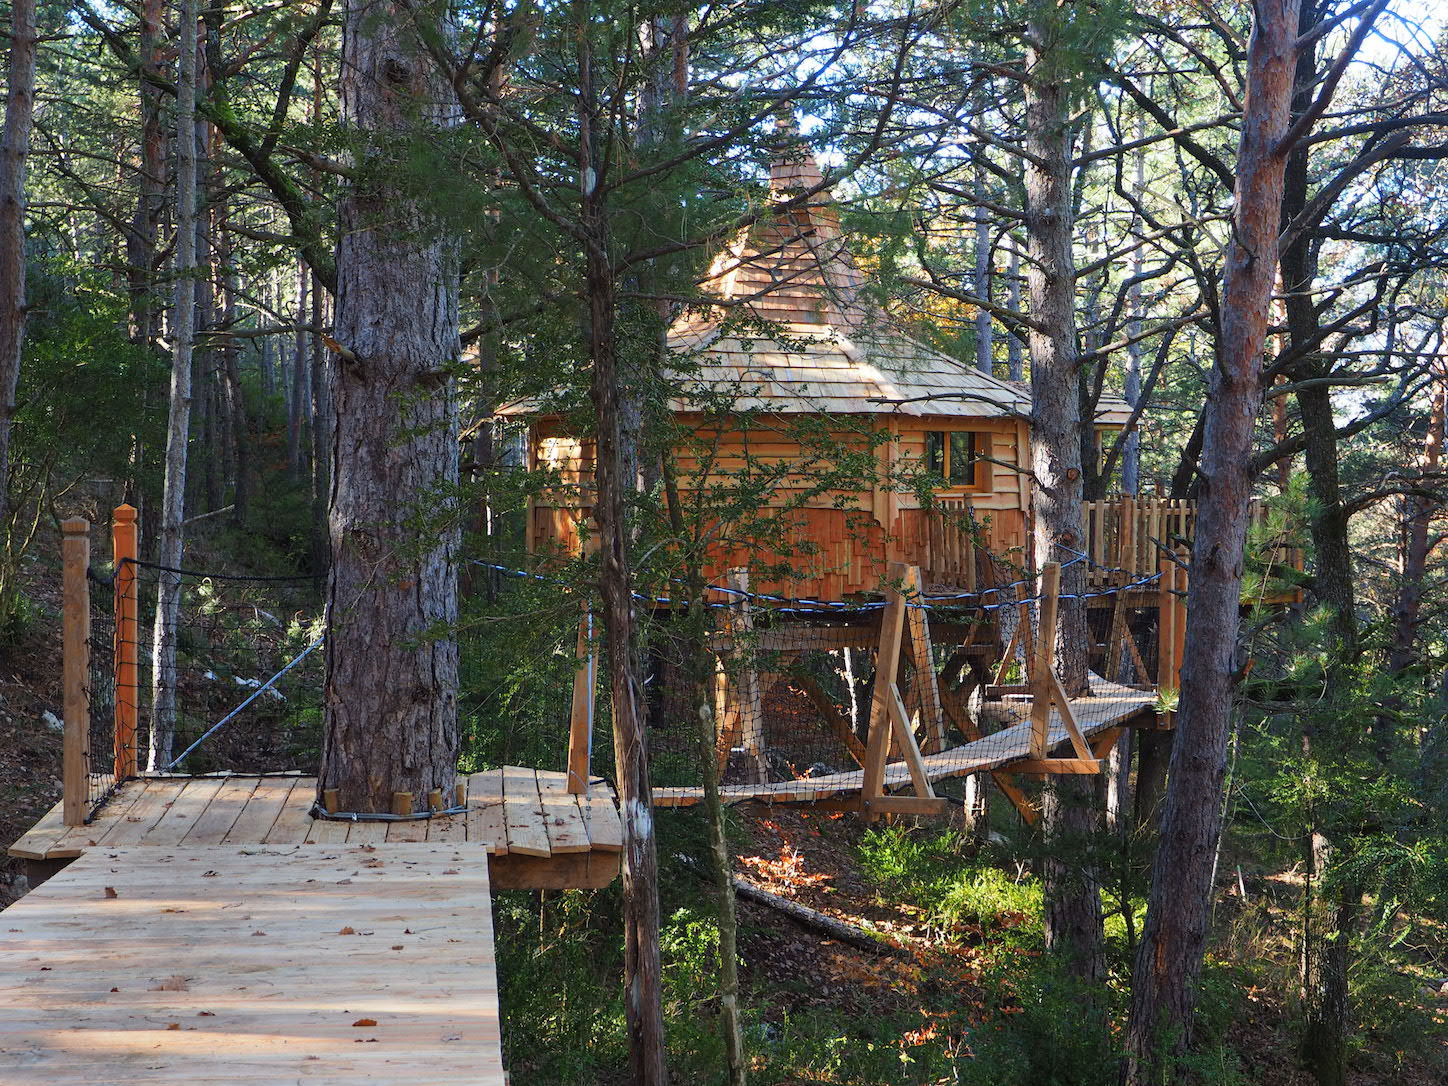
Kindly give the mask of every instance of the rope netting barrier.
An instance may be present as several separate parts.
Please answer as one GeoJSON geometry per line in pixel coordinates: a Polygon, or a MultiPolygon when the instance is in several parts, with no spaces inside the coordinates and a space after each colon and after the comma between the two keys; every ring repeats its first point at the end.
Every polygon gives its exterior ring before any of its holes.
{"type": "Polygon", "coordinates": [[[134,735],[120,744],[138,771],[200,774],[220,770],[256,774],[315,770],[320,750],[323,671],[319,580],[306,576],[262,577],[171,568],[129,559],[118,573],[134,581],[137,621],[120,625],[115,636],[115,660],[133,659],[135,667],[115,667],[117,696],[133,708],[134,735]],[[175,609],[156,622],[163,581],[176,598],[175,609]]]}
{"type": "Polygon", "coordinates": [[[85,754],[85,799],[87,816],[95,811],[110,795],[116,784],[116,767],[113,755],[113,742],[117,697],[116,674],[113,662],[117,635],[113,596],[108,582],[100,580],[98,590],[90,592],[89,635],[87,639],[88,660],[85,670],[85,693],[88,712],[85,754]]]}

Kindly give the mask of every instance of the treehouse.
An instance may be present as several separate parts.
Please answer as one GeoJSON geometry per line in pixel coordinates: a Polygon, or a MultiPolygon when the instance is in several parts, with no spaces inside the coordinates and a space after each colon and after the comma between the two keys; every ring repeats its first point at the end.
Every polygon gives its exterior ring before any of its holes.
{"type": "MultiPolygon", "coordinates": [[[[980,371],[900,331],[873,299],[871,285],[855,264],[816,161],[796,144],[773,163],[771,182],[772,211],[716,256],[705,284],[713,304],[685,314],[669,330],[668,345],[677,362],[671,406],[682,436],[673,453],[683,503],[718,510],[705,572],[715,583],[732,566],[790,567],[791,577],[754,580],[784,594],[837,602],[879,588],[892,561],[916,565],[930,588],[976,591],[1026,563],[1030,501],[1030,400],[1027,388],[980,371]],[[750,514],[747,530],[733,530],[727,496],[732,490],[765,495],[766,515],[750,514]]],[[[529,467],[550,470],[558,485],[529,504],[526,545],[534,555],[587,547],[593,443],[570,432],[561,416],[531,402],[505,406],[502,415],[529,423],[529,467]]],[[[1098,432],[1123,429],[1130,413],[1124,401],[1105,398],[1093,422],[1098,432]]]]}

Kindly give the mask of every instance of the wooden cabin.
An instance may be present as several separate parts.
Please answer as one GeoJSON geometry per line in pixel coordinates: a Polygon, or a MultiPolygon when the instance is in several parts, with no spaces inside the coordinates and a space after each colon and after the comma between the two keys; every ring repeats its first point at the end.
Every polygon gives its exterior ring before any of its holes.
{"type": "MultiPolygon", "coordinates": [[[[816,160],[795,139],[772,166],[770,197],[777,209],[740,235],[713,262],[705,287],[718,304],[684,314],[669,331],[669,346],[680,361],[672,410],[690,438],[676,446],[675,462],[682,495],[707,501],[727,479],[769,477],[773,506],[790,527],[762,549],[757,524],[731,541],[727,522],[709,556],[706,575],[719,579],[731,567],[784,560],[798,572],[787,581],[756,580],[788,595],[836,601],[878,589],[892,560],[919,566],[928,586],[973,590],[1025,562],[1029,508],[1030,398],[1025,386],[992,376],[907,335],[883,312],[851,254],[816,160]],[[869,478],[831,480],[831,471],[846,451],[865,454],[869,478]],[[920,486],[934,497],[921,503],[920,486]]],[[[532,502],[527,514],[527,548],[534,554],[585,547],[593,444],[570,433],[560,417],[521,402],[500,413],[529,422],[529,467],[555,470],[560,486],[532,502]]],[[[1123,400],[1105,400],[1094,424],[1101,430],[1121,430],[1130,412],[1123,400]]]]}

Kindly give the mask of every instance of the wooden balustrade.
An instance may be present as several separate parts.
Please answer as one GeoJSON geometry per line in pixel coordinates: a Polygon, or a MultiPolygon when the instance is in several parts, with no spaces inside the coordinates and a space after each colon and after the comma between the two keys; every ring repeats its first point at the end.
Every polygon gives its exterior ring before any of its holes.
{"type": "Polygon", "coordinates": [[[978,568],[979,534],[973,510],[969,502],[962,499],[941,499],[927,515],[922,554],[917,556],[922,578],[926,583],[952,586],[966,592],[975,592],[977,588],[978,568]]]}

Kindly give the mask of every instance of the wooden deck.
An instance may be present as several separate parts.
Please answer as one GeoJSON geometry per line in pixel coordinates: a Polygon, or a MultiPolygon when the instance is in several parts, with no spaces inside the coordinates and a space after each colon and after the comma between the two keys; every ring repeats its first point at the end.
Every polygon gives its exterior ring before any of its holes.
{"type": "Polygon", "coordinates": [[[0,1078],[8,1086],[81,1086],[164,1083],[333,1086],[412,1082],[485,1086],[504,1083],[488,872],[483,852],[455,843],[333,844],[142,846],[95,849],[5,911],[0,940],[0,1078]]]}
{"type": "Polygon", "coordinates": [[[407,822],[353,822],[314,819],[310,813],[316,791],[315,778],[295,776],[152,777],[124,783],[87,826],[65,827],[60,803],[8,849],[11,856],[38,862],[72,860],[92,849],[124,846],[181,847],[229,845],[328,845],[479,844],[488,849],[493,889],[594,888],[609,884],[618,872],[624,838],[613,791],[607,783],[595,777],[585,797],[567,793],[564,774],[521,767],[506,767],[469,776],[467,813],[407,822]]]}
{"type": "MultiPolygon", "coordinates": [[[[986,702],[982,709],[983,720],[1006,724],[1002,729],[975,741],[923,757],[927,775],[932,782],[1002,768],[1028,758],[1031,734],[1029,699],[986,702]]],[[[1093,678],[1091,696],[1070,700],[1073,714],[1084,736],[1088,738],[1118,727],[1150,710],[1156,699],[1155,693],[1127,687],[1093,678]]],[[[783,782],[720,787],[724,803],[757,801],[779,803],[808,803],[861,793],[863,783],[863,769],[783,782]]],[[[688,806],[702,801],[702,787],[655,788],[655,806],[688,806]]],[[[891,762],[886,767],[884,786],[887,791],[908,787],[912,782],[905,762],[891,762]]],[[[1067,733],[1058,713],[1052,709],[1048,748],[1067,742],[1067,733]]]]}

